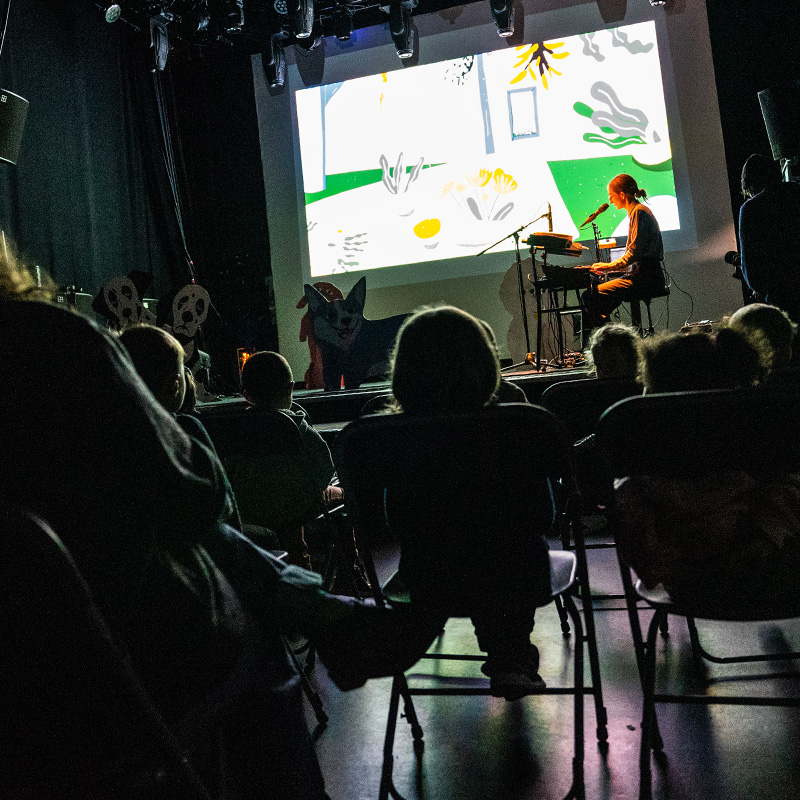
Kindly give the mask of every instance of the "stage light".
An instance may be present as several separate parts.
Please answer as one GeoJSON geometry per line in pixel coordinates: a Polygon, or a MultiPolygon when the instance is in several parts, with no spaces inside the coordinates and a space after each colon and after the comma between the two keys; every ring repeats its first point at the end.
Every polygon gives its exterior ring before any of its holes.
{"type": "Polygon", "coordinates": [[[106,9],[105,14],[105,19],[107,23],[113,23],[117,21],[120,17],[122,12],[120,4],[112,4],[106,9]]]}
{"type": "Polygon", "coordinates": [[[415,43],[415,32],[411,25],[410,10],[416,6],[417,0],[410,2],[406,0],[393,0],[388,8],[390,33],[394,42],[399,59],[404,59],[412,57],[414,53],[415,43]]]}
{"type": "Polygon", "coordinates": [[[666,4],[666,0],[649,0],[651,6],[656,7],[663,6],[666,4]]]}
{"type": "Polygon", "coordinates": [[[514,0],[489,0],[491,12],[494,19],[498,35],[504,38],[511,36],[514,32],[514,0]]]}
{"type": "Polygon", "coordinates": [[[314,5],[313,0],[298,0],[296,11],[294,13],[293,27],[294,35],[299,39],[311,37],[314,19],[314,5]]]}
{"type": "Polygon", "coordinates": [[[166,24],[158,18],[150,18],[151,49],[153,50],[154,64],[154,71],[163,72],[166,65],[170,47],[168,33],[166,24]]]}
{"type": "Polygon", "coordinates": [[[280,88],[284,86],[286,70],[286,64],[285,55],[282,42],[273,36],[267,42],[267,48],[262,54],[262,63],[266,79],[271,88],[280,88]]]}
{"type": "Polygon", "coordinates": [[[226,33],[233,34],[241,34],[245,24],[243,4],[243,0],[222,0],[221,7],[222,26],[226,33]]]}
{"type": "Polygon", "coordinates": [[[335,38],[340,41],[346,41],[350,39],[354,30],[352,10],[346,5],[337,4],[333,12],[332,19],[332,25],[335,38]]]}

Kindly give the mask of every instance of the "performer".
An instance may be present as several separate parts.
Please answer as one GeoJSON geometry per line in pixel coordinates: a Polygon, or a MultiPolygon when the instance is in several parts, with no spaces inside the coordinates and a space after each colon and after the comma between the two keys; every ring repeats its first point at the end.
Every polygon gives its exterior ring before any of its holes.
{"type": "Polygon", "coordinates": [[[608,321],[609,314],[625,300],[641,297],[650,290],[655,292],[663,289],[664,281],[661,265],[663,258],[663,244],[660,228],[652,210],[638,201],[647,199],[646,191],[638,187],[636,180],[629,174],[618,174],[608,185],[609,202],[617,209],[626,209],[629,219],[629,231],[626,251],[620,258],[608,263],[600,262],[592,264],[591,273],[602,280],[599,284],[582,294],[583,343],[587,343],[592,330],[608,321]]]}
{"type": "Polygon", "coordinates": [[[742,171],[742,192],[747,199],[740,209],[739,234],[742,274],[747,284],[755,293],[757,301],[774,305],[787,312],[794,322],[800,322],[800,224],[800,184],[782,181],[779,164],[767,157],[755,153],[747,159],[742,171]]]}

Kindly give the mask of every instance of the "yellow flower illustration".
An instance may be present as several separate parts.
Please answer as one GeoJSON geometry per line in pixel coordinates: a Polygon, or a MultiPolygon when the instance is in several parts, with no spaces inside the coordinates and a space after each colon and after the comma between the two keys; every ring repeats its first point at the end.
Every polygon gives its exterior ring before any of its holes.
{"type": "Polygon", "coordinates": [[[501,168],[495,170],[493,177],[493,181],[494,187],[498,194],[507,194],[514,191],[518,187],[518,183],[514,180],[512,176],[504,172],[501,168]]]}
{"type": "Polygon", "coordinates": [[[492,173],[489,171],[481,168],[478,173],[467,174],[467,179],[473,187],[481,187],[486,185],[491,178],[492,173]]]}
{"type": "Polygon", "coordinates": [[[528,76],[535,81],[537,80],[536,72],[538,72],[544,88],[548,88],[548,75],[561,75],[561,73],[553,68],[549,61],[553,59],[562,59],[569,56],[569,52],[554,52],[559,48],[563,47],[564,42],[547,42],[539,41],[527,46],[518,46],[517,51],[518,59],[514,66],[515,70],[522,66],[522,71],[509,81],[512,85],[518,83],[528,76]]]}
{"type": "Polygon", "coordinates": [[[458,192],[463,192],[466,188],[467,187],[463,184],[457,184],[455,187],[458,192]]]}
{"type": "Polygon", "coordinates": [[[441,196],[442,197],[446,196],[452,189],[456,181],[451,181],[442,187],[441,196]]]}

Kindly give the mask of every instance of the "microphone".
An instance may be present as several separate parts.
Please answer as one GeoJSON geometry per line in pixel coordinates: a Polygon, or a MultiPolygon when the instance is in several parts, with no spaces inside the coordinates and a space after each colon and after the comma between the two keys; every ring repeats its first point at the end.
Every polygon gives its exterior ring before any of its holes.
{"type": "Polygon", "coordinates": [[[553,233],[553,227],[552,208],[550,203],[548,203],[548,211],[547,215],[549,230],[549,232],[553,233]]]}
{"type": "Polygon", "coordinates": [[[609,203],[604,203],[597,209],[598,210],[589,216],[580,227],[580,229],[593,222],[595,218],[606,211],[609,207],[609,203]]]}

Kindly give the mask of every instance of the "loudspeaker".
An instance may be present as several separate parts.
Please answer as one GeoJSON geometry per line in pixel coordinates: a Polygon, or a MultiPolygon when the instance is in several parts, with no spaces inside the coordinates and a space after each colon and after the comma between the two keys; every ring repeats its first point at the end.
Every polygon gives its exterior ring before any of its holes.
{"type": "Polygon", "coordinates": [[[0,161],[16,164],[20,148],[29,104],[27,100],[12,92],[0,88],[0,161]]]}
{"type": "Polygon", "coordinates": [[[774,159],[791,159],[800,156],[800,79],[779,84],[759,92],[758,96],[774,159]]]}

